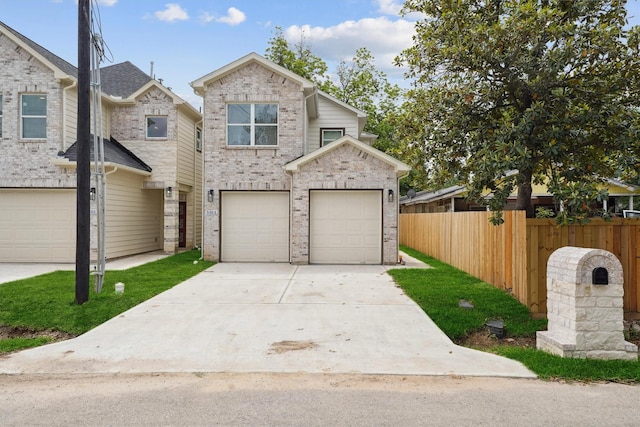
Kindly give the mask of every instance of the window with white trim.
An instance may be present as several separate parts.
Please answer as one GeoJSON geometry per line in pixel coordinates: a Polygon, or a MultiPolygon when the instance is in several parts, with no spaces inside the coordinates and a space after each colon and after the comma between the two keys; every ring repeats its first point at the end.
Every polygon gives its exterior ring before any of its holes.
{"type": "Polygon", "coordinates": [[[344,128],[321,128],[321,146],[324,146],[344,136],[344,128]]]}
{"type": "Polygon", "coordinates": [[[227,144],[230,146],[278,146],[278,104],[227,104],[227,144]]]}
{"type": "Polygon", "coordinates": [[[195,146],[197,151],[200,152],[202,151],[202,130],[200,127],[196,127],[195,134],[195,146]]]}
{"type": "Polygon", "coordinates": [[[44,94],[21,94],[21,135],[22,139],[46,139],[47,115],[47,96],[44,94]]]}
{"type": "Polygon", "coordinates": [[[167,139],[167,116],[146,116],[146,138],[151,139],[167,139]]]}
{"type": "Polygon", "coordinates": [[[0,138],[2,138],[2,128],[3,110],[3,97],[4,96],[0,95],[0,138]]]}

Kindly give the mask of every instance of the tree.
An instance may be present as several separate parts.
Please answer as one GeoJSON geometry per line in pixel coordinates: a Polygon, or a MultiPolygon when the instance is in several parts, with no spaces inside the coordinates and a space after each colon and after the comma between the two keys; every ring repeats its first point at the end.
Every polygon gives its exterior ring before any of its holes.
{"type": "Polygon", "coordinates": [[[389,83],[386,74],[375,67],[375,59],[367,48],[363,47],[357,50],[354,56],[350,61],[342,60],[337,68],[336,77],[333,81],[331,86],[327,88],[327,92],[344,102],[367,113],[368,118],[364,130],[378,136],[375,144],[376,148],[393,154],[395,146],[395,130],[394,119],[398,113],[399,106],[398,102],[402,94],[400,88],[396,85],[389,83]]]}
{"type": "Polygon", "coordinates": [[[269,45],[266,50],[265,57],[275,63],[318,85],[319,88],[324,89],[330,84],[329,79],[327,75],[328,67],[325,61],[312,53],[307,40],[303,33],[299,42],[292,48],[286,39],[282,28],[278,26],[273,37],[268,41],[269,45]]]}
{"type": "Polygon", "coordinates": [[[426,16],[416,24],[415,44],[397,57],[397,63],[408,67],[407,76],[416,80],[409,93],[402,124],[407,152],[433,181],[452,181],[468,185],[470,198],[485,201],[494,212],[493,221],[499,224],[502,220],[499,212],[512,192],[517,189],[516,209],[526,210],[528,218],[533,216],[531,200],[532,183],[544,183],[564,208],[557,218],[562,223],[585,220],[590,212],[590,202],[607,196],[597,189],[604,178],[618,176],[637,181],[640,155],[639,98],[640,65],[638,45],[640,30],[636,27],[626,31],[626,1],[578,0],[407,0],[402,13],[419,12],[426,16]]]}

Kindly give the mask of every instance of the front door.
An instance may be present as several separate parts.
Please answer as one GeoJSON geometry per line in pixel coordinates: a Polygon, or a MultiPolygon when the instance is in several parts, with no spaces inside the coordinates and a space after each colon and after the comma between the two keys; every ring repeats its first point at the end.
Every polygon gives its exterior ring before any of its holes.
{"type": "Polygon", "coordinates": [[[179,202],[179,223],[178,227],[179,231],[179,247],[182,248],[186,247],[186,237],[187,229],[186,231],[187,209],[187,202],[179,202]]]}

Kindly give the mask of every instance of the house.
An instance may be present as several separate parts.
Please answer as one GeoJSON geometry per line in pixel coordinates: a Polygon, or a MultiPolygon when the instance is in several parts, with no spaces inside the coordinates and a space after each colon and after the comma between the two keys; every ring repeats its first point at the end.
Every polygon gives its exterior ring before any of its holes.
{"type": "MultiPolygon", "coordinates": [[[[181,247],[189,248],[200,244],[202,211],[201,114],[170,90],[129,62],[125,62],[101,69],[101,121],[105,147],[106,199],[106,257],[111,258],[158,250],[173,253],[181,247]]],[[[0,262],[73,262],[75,257],[76,201],[76,166],[75,149],[77,110],[77,71],[75,67],[0,21],[0,219],[0,262]]],[[[97,223],[94,213],[92,223],[97,223]]]]}
{"type": "MultiPolygon", "coordinates": [[[[457,185],[434,191],[421,191],[411,197],[403,196],[400,201],[400,213],[431,213],[488,210],[486,206],[466,200],[467,191],[465,186],[457,185]]],[[[606,179],[606,186],[609,196],[607,201],[593,203],[593,210],[605,210],[616,216],[622,216],[625,209],[634,210],[634,196],[640,196],[640,187],[613,179],[606,179]]],[[[534,184],[532,188],[532,202],[534,209],[542,207],[555,212],[561,208],[544,184],[534,184]]],[[[508,198],[505,210],[515,210],[516,192],[508,198]]]]}
{"type": "Polygon", "coordinates": [[[231,262],[289,262],[295,264],[396,264],[398,257],[398,180],[409,172],[409,166],[369,146],[376,136],[362,132],[367,118],[364,113],[319,90],[312,83],[256,54],[251,53],[192,82],[195,92],[203,97],[204,167],[205,212],[204,219],[203,251],[205,259],[231,262]]]}

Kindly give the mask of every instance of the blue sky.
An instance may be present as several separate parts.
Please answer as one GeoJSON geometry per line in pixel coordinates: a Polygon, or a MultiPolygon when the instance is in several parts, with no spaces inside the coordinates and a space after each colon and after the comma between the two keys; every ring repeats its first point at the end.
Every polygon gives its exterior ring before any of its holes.
{"type": "MultiPolygon", "coordinates": [[[[292,41],[299,40],[302,30],[314,53],[325,60],[332,72],[341,59],[350,59],[358,47],[367,47],[375,57],[377,67],[383,70],[394,83],[402,83],[402,71],[392,65],[393,58],[402,50],[410,46],[415,18],[398,16],[402,0],[97,0],[101,18],[103,37],[112,54],[113,63],[129,61],[148,73],[153,60],[155,76],[181,97],[196,106],[201,105],[200,98],[193,93],[190,82],[251,52],[263,54],[278,25],[292,41]]],[[[73,64],[77,63],[77,0],[0,0],[0,20],[11,27],[73,64]]],[[[640,24],[640,0],[629,0],[628,6],[631,24],[640,24]]]]}

